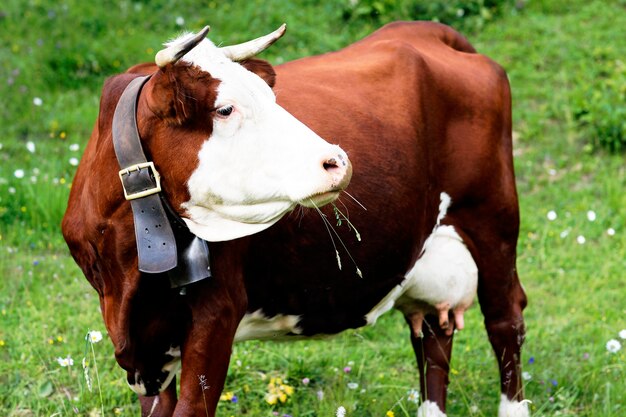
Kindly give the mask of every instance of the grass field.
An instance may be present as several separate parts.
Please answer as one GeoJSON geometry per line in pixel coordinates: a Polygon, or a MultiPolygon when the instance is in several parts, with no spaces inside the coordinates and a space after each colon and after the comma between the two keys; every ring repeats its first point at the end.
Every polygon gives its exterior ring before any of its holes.
{"type": "MultiPolygon", "coordinates": [[[[89,346],[84,339],[89,330],[104,331],[96,295],[71,259],[58,230],[74,172],[97,114],[99,91],[105,77],[139,62],[151,60],[160,44],[183,29],[196,30],[210,23],[214,42],[235,43],[268,32],[284,21],[290,25],[287,35],[262,56],[275,64],[302,56],[332,50],[353,42],[389,20],[412,17],[412,1],[258,1],[104,2],[9,0],[0,5],[0,252],[0,416],[140,415],[133,393],[126,387],[125,374],[115,363],[109,338],[89,346]],[[81,359],[88,358],[93,391],[86,386],[81,359]],[[61,366],[57,358],[73,358],[73,366],[61,366]]],[[[520,7],[505,7],[498,16],[485,12],[457,22],[477,49],[501,63],[509,73],[514,97],[515,159],[522,214],[518,269],[530,300],[526,313],[528,332],[524,352],[526,396],[531,399],[534,416],[626,416],[626,347],[613,352],[606,345],[612,339],[626,345],[621,331],[626,328],[626,165],[623,153],[610,154],[601,147],[597,125],[626,113],[625,55],[626,49],[626,1],[532,0],[520,7]],[[604,113],[580,114],[586,100],[597,102],[604,113]]],[[[347,332],[330,340],[286,344],[247,342],[236,346],[219,415],[280,416],[334,416],[338,406],[346,407],[348,417],[415,415],[418,405],[406,394],[419,385],[404,319],[393,313],[382,318],[374,327],[347,332]],[[268,405],[266,393],[287,390],[287,402],[268,405]]],[[[466,329],[455,337],[449,401],[450,416],[494,416],[499,401],[497,367],[476,307],[468,313],[466,329]]]]}

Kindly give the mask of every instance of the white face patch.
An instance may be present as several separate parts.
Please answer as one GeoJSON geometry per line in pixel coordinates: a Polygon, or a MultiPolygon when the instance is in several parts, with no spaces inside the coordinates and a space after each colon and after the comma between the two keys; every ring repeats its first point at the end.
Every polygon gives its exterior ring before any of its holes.
{"type": "Polygon", "coordinates": [[[276,222],[299,203],[309,204],[309,199],[325,203],[332,201],[338,196],[341,186],[345,186],[351,170],[347,156],[338,146],[329,144],[277,104],[273,91],[260,77],[228,59],[206,38],[180,60],[196,65],[219,80],[215,108],[232,108],[232,112],[226,116],[213,113],[213,133],[202,146],[198,154],[199,164],[188,180],[190,199],[182,205],[187,214],[185,221],[193,233],[208,241],[229,240],[262,231],[276,222]],[[327,169],[324,164],[331,159],[337,163],[336,169],[327,169]]]}
{"type": "Polygon", "coordinates": [[[263,314],[262,310],[258,310],[253,313],[245,315],[239,325],[235,335],[235,342],[248,340],[279,339],[293,339],[293,336],[286,336],[289,334],[296,335],[300,334],[302,330],[296,327],[300,317],[293,315],[277,315],[273,317],[268,317],[263,314]]]}
{"type": "Polygon", "coordinates": [[[529,417],[530,415],[528,404],[532,402],[530,400],[514,401],[509,400],[505,394],[501,394],[501,400],[498,411],[498,417],[529,417]]]}

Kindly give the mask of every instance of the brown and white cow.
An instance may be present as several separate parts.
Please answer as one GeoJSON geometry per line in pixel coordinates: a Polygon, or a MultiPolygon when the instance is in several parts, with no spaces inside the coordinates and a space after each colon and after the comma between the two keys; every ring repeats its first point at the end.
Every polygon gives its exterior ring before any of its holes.
{"type": "Polygon", "coordinates": [[[140,396],[145,416],[213,416],[224,383],[233,341],[252,339],[296,338],[335,333],[373,323],[381,314],[395,307],[405,315],[418,364],[423,398],[420,416],[444,416],[453,330],[463,328],[463,314],[477,294],[501,374],[500,416],[529,416],[520,381],[520,351],[524,336],[522,311],[527,302],[515,268],[519,217],[512,158],[510,91],[506,75],[498,65],[475,50],[460,34],[442,24],[398,21],[339,51],[298,60],[272,68],[267,62],[251,58],[283,34],[284,27],[260,40],[220,49],[208,40],[182,36],[157,55],[156,64],[141,64],[105,82],[99,116],[74,181],[62,228],[71,253],[100,297],[102,313],[120,366],[127,371],[129,384],[140,396]],[[172,288],[167,274],[140,273],[130,204],[125,200],[112,141],[112,117],[121,93],[134,78],[151,75],[137,98],[137,125],[144,152],[161,174],[163,196],[196,236],[208,241],[212,277],[188,285],[183,292],[172,288]],[[324,219],[342,215],[326,204],[335,201],[351,224],[330,229],[324,219]],[[180,398],[173,380],[181,361],[180,398]],[[210,389],[200,388],[198,375],[210,389]]]}

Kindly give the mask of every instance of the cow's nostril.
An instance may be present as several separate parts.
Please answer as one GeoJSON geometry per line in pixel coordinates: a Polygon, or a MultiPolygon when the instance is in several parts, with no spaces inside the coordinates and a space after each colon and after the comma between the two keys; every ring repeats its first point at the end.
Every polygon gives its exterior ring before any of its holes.
{"type": "Polygon", "coordinates": [[[335,168],[338,168],[338,166],[337,162],[335,158],[331,158],[324,162],[323,166],[325,170],[329,171],[335,168]]]}

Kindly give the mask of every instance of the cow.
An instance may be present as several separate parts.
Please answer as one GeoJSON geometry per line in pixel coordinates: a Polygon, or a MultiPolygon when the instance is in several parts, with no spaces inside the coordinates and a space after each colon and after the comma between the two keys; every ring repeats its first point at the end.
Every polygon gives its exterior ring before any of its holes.
{"type": "Polygon", "coordinates": [[[519,212],[512,155],[511,95],[506,73],[500,66],[478,52],[454,29],[434,22],[395,22],[336,52],[296,60],[274,67],[255,56],[283,35],[285,26],[259,39],[219,48],[205,38],[208,29],[176,38],[157,54],[154,63],[140,64],[105,81],[98,118],[74,179],[61,229],[74,259],[99,295],[101,310],[119,365],[127,372],[128,385],[139,394],[143,416],[213,416],[224,384],[233,342],[254,339],[294,339],[333,334],[374,323],[385,312],[395,308],[405,316],[419,371],[422,400],[417,415],[444,417],[453,332],[464,327],[463,314],[477,296],[500,372],[500,417],[530,415],[521,380],[520,354],[525,332],[522,312],[528,302],[515,270],[519,212]],[[145,155],[142,163],[129,163],[125,145],[117,145],[118,131],[129,132],[145,155]],[[159,241],[164,224],[186,238],[159,241]],[[144,211],[165,211],[165,220],[153,221],[144,211]],[[128,184],[132,177],[151,184],[138,189],[128,184]],[[180,367],[179,394],[175,381],[180,367]]]}

